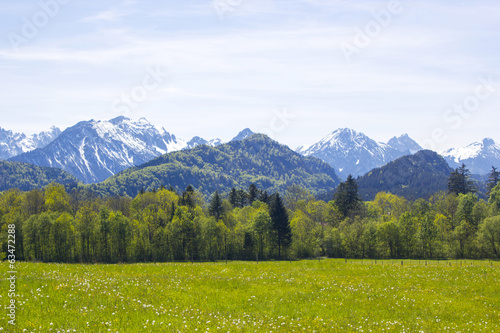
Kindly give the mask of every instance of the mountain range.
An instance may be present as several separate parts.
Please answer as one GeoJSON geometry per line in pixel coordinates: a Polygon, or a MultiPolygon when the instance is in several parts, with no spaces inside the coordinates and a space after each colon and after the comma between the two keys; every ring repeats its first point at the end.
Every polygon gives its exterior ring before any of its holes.
{"type": "MultiPolygon", "coordinates": [[[[106,121],[83,121],[61,132],[58,128],[53,127],[48,131],[30,136],[0,129],[0,159],[62,169],[87,184],[99,183],[125,170],[144,165],[155,159],[174,152],[187,151],[200,147],[218,148],[225,144],[221,139],[209,140],[196,136],[187,142],[161,128],[156,127],[143,118],[135,122],[123,116],[106,121]]],[[[349,173],[356,177],[362,177],[374,169],[382,167],[404,156],[409,156],[423,149],[406,134],[391,139],[386,143],[378,142],[359,132],[344,127],[334,131],[313,145],[299,147],[295,151],[302,156],[319,158],[330,165],[341,179],[345,179],[349,173]]],[[[490,138],[462,148],[451,149],[440,153],[451,167],[455,168],[464,163],[475,174],[483,175],[489,172],[492,166],[500,167],[500,147],[490,138]]],[[[248,127],[236,135],[229,143],[246,140],[254,134],[248,127]]],[[[232,184],[241,183],[233,179],[232,184]]]]}
{"type": "Polygon", "coordinates": [[[386,164],[402,156],[414,153],[422,149],[419,145],[406,134],[399,137],[394,137],[387,143],[383,143],[377,142],[364,134],[347,128],[336,130],[328,135],[318,142],[310,146],[300,146],[296,151],[306,156],[312,156],[317,157],[330,164],[336,171],[340,177],[345,179],[350,174],[355,177],[364,175],[371,170],[386,164]]]}
{"type": "Polygon", "coordinates": [[[102,181],[127,168],[144,163],[162,154],[182,149],[187,145],[163,129],[158,129],[144,119],[134,122],[124,117],[119,117],[108,121],[83,121],[65,130],[54,140],[44,147],[14,157],[9,160],[49,167],[60,168],[72,174],[85,183],[93,183],[102,181]]]}
{"type": "Polygon", "coordinates": [[[0,159],[6,160],[10,158],[35,149],[44,147],[54,140],[61,134],[61,130],[56,127],[52,127],[50,130],[29,136],[22,133],[15,133],[11,131],[0,128],[0,159]]]}
{"type": "MultiPolygon", "coordinates": [[[[51,132],[44,132],[31,138],[21,135],[14,135],[6,131],[5,140],[0,140],[0,146],[15,147],[3,159],[10,157],[10,161],[29,163],[40,166],[58,168],[65,170],[87,184],[101,182],[121,171],[144,163],[164,154],[184,149],[191,149],[199,145],[219,146],[223,143],[219,138],[209,141],[197,136],[186,142],[165,130],[154,126],[144,118],[134,121],[124,117],[118,117],[107,121],[83,121],[61,132],[57,128],[53,128],[51,132]]],[[[253,134],[249,129],[245,129],[232,140],[239,140],[253,134]]]]}

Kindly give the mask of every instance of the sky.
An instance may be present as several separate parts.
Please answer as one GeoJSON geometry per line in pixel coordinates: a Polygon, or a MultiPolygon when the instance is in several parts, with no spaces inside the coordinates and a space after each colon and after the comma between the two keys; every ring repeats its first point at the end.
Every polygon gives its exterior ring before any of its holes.
{"type": "Polygon", "coordinates": [[[124,116],[134,119],[144,118],[185,140],[197,135],[207,139],[220,138],[226,142],[244,128],[263,133],[292,148],[316,142],[334,130],[347,127],[362,132],[376,140],[385,142],[392,137],[407,133],[424,147],[438,151],[461,146],[490,137],[500,143],[500,2],[496,0],[473,1],[425,0],[378,1],[374,0],[140,0],[78,1],[70,0],[0,1],[0,128],[30,134],[46,130],[54,125],[64,129],[83,120],[104,120],[124,116]]]}

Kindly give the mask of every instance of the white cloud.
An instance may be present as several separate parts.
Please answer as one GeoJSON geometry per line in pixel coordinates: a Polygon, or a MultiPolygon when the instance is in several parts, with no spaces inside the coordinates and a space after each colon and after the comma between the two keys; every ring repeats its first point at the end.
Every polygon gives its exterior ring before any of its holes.
{"type": "Polygon", "coordinates": [[[91,16],[86,17],[82,19],[81,18],[81,22],[86,22],[105,21],[109,21],[111,22],[120,20],[124,17],[128,15],[127,13],[116,11],[118,10],[106,10],[108,11],[103,11],[91,16]]]}

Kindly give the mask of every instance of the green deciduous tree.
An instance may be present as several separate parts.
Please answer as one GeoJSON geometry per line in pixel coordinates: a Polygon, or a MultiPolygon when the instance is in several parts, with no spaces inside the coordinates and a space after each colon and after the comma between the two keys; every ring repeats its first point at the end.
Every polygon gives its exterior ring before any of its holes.
{"type": "Polygon", "coordinates": [[[254,232],[257,243],[258,257],[263,259],[266,257],[265,253],[265,249],[269,243],[271,230],[272,230],[272,222],[271,218],[269,214],[265,209],[260,209],[255,215],[252,220],[251,228],[254,232]]]}
{"type": "Polygon", "coordinates": [[[380,253],[381,253],[383,257],[394,258],[399,258],[400,240],[400,232],[397,224],[394,220],[390,220],[390,221],[382,223],[378,226],[377,232],[378,236],[380,253]]]}
{"type": "Polygon", "coordinates": [[[399,228],[401,244],[401,250],[404,257],[408,258],[412,258],[415,250],[416,242],[416,237],[417,229],[418,225],[416,219],[413,218],[409,212],[405,212],[400,216],[399,221],[399,228]]]}
{"type": "Polygon", "coordinates": [[[477,195],[469,193],[464,195],[464,194],[460,195],[458,199],[459,203],[457,211],[457,215],[460,221],[465,221],[472,226],[477,227],[476,221],[474,217],[474,208],[478,200],[477,195]]]}
{"type": "Polygon", "coordinates": [[[74,219],[72,215],[64,211],[53,223],[53,227],[51,228],[50,239],[50,243],[53,247],[53,261],[60,262],[73,262],[75,259],[75,236],[74,219]]]}
{"type": "Polygon", "coordinates": [[[46,187],[45,192],[45,205],[47,210],[53,212],[71,212],[69,196],[62,185],[53,183],[46,187]]]}
{"type": "Polygon", "coordinates": [[[435,258],[436,243],[437,233],[437,228],[434,222],[434,216],[431,214],[427,214],[419,218],[419,229],[418,236],[420,243],[421,249],[421,253],[424,258],[435,258]]]}
{"type": "Polygon", "coordinates": [[[286,207],[293,211],[297,210],[297,205],[300,200],[306,203],[314,199],[313,195],[311,194],[309,190],[303,188],[298,185],[292,185],[287,188],[284,200],[286,207]]]}
{"type": "Polygon", "coordinates": [[[131,227],[130,220],[121,213],[123,212],[111,212],[109,218],[112,226],[111,231],[111,238],[113,246],[112,249],[112,256],[114,262],[126,262],[129,257],[127,249],[131,241],[131,227]]]}
{"type": "Polygon", "coordinates": [[[94,255],[97,242],[94,231],[95,231],[95,226],[97,222],[98,214],[92,209],[91,205],[87,204],[79,209],[76,216],[75,226],[77,238],[77,244],[80,258],[79,259],[83,262],[90,262],[94,260],[94,255]]]}
{"type": "Polygon", "coordinates": [[[479,230],[479,239],[482,246],[484,252],[487,257],[500,259],[500,216],[496,216],[485,219],[484,223],[481,224],[479,230]]]}
{"type": "Polygon", "coordinates": [[[292,219],[290,223],[293,237],[292,238],[292,247],[297,258],[308,258],[317,256],[319,248],[318,240],[321,226],[313,221],[311,218],[301,211],[297,211],[292,219]]]}

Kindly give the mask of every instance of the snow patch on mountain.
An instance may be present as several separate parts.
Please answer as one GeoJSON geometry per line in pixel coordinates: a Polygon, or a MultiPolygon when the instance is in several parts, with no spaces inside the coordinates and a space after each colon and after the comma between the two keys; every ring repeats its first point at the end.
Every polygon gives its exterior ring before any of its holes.
{"type": "Polygon", "coordinates": [[[41,148],[47,145],[55,139],[61,134],[61,130],[59,128],[52,126],[50,130],[28,136],[22,133],[15,133],[12,131],[0,128],[0,159],[8,159],[17,155],[34,150],[38,148],[41,148]]]}

